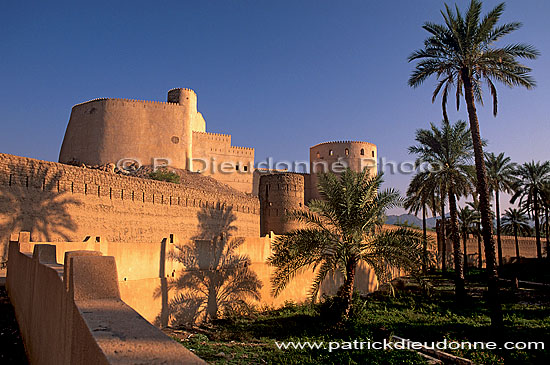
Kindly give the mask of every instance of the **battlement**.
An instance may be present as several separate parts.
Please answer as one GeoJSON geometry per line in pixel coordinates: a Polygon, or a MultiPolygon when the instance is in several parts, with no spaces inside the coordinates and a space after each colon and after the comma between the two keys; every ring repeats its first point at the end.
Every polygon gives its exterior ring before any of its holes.
{"type": "Polygon", "coordinates": [[[217,137],[226,138],[230,140],[231,139],[231,135],[227,134],[217,133],[207,132],[197,131],[193,131],[193,134],[200,138],[213,140],[217,137]]]}
{"type": "Polygon", "coordinates": [[[179,90],[181,91],[185,91],[194,93],[196,96],[196,92],[193,90],[189,88],[173,88],[168,91],[168,93],[169,93],[173,91],[179,90]]]}
{"type": "Polygon", "coordinates": [[[311,149],[322,145],[335,144],[363,144],[370,145],[376,147],[376,145],[372,143],[368,142],[361,141],[347,140],[343,140],[341,141],[329,141],[320,143],[310,147],[311,149]]]}
{"type": "Polygon", "coordinates": [[[154,105],[160,105],[179,106],[178,103],[159,101],[149,100],[131,99],[123,98],[96,98],[91,100],[80,103],[74,105],[73,108],[81,106],[86,104],[103,101],[115,102],[128,103],[132,103],[136,105],[149,105],[147,104],[154,105]]]}

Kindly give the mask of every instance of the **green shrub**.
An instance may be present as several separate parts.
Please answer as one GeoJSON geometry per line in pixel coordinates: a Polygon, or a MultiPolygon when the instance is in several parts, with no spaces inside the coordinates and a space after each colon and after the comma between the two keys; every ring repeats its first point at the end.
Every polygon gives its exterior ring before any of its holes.
{"type": "Polygon", "coordinates": [[[156,180],[169,182],[179,184],[180,182],[180,176],[173,172],[169,171],[165,169],[158,169],[157,171],[151,172],[149,173],[149,177],[152,179],[156,180]]]}

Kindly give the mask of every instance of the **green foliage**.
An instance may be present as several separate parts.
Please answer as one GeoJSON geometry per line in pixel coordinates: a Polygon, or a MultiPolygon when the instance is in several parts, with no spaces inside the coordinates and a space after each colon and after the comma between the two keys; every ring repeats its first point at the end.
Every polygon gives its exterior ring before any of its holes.
{"type": "MultiPolygon", "coordinates": [[[[545,298],[545,294],[531,291],[527,294],[506,289],[502,294],[506,325],[499,333],[491,332],[488,326],[490,322],[483,296],[475,296],[460,304],[455,303],[451,289],[453,284],[440,275],[425,277],[434,284],[434,289],[429,296],[413,288],[400,290],[393,296],[379,292],[370,294],[367,299],[354,295],[350,320],[341,328],[334,329],[332,319],[327,316],[337,298],[327,297],[317,304],[303,304],[287,303],[280,309],[262,311],[251,317],[240,316],[212,324],[209,335],[195,334],[182,343],[211,364],[254,364],[258,363],[297,364],[399,364],[403,363],[418,364],[424,362],[416,354],[408,351],[350,350],[334,351],[330,353],[326,350],[278,350],[274,341],[378,341],[393,335],[417,341],[495,341],[500,344],[504,341],[539,341],[550,342],[550,309],[537,303],[545,298]]],[[[448,350],[453,354],[470,359],[479,364],[528,363],[549,363],[550,350],[473,350],[448,350]]],[[[484,289],[479,280],[484,280],[483,274],[472,269],[468,279],[471,290],[478,292],[484,289]]]]}
{"type": "Polygon", "coordinates": [[[446,107],[452,87],[456,87],[456,99],[457,109],[460,105],[460,99],[463,94],[463,88],[471,83],[476,102],[483,104],[482,83],[486,84],[490,91],[493,99],[493,115],[497,115],[497,91],[495,85],[496,80],[509,87],[522,86],[529,89],[535,86],[535,82],[529,74],[532,70],[518,61],[519,58],[534,59],[540,54],[533,46],[521,43],[508,45],[498,48],[494,43],[521,27],[521,23],[515,22],[497,25],[504,10],[504,2],[498,5],[481,18],[482,1],[472,0],[466,14],[462,14],[457,6],[455,11],[447,5],[442,13],[445,24],[424,23],[423,27],[430,35],[424,42],[424,48],[414,51],[408,58],[409,62],[418,61],[408,81],[411,87],[417,87],[433,74],[437,77],[438,83],[433,93],[432,103],[441,92],[444,119],[448,121],[446,107]]]}
{"type": "Polygon", "coordinates": [[[317,297],[322,282],[329,274],[338,272],[342,274],[344,283],[340,289],[339,293],[344,303],[342,311],[344,318],[349,310],[355,269],[359,262],[363,261],[371,267],[381,282],[387,281],[391,276],[393,269],[401,269],[416,273],[422,263],[422,234],[402,227],[393,231],[381,231],[385,210],[401,203],[399,195],[395,190],[378,191],[383,180],[381,175],[369,177],[367,169],[359,173],[348,169],[339,176],[332,174],[324,174],[319,176],[319,189],[323,200],[313,200],[308,205],[309,209],[291,212],[289,217],[304,224],[305,228],[298,229],[278,237],[272,247],[273,253],[267,261],[276,268],[272,278],[273,292],[276,296],[283,290],[294,276],[303,270],[316,270],[317,274],[311,287],[310,294],[312,301],[317,297]]]}
{"type": "Polygon", "coordinates": [[[154,180],[169,182],[179,184],[180,182],[180,176],[177,174],[173,172],[169,171],[165,169],[157,169],[157,170],[148,174],[149,177],[154,180]]]}

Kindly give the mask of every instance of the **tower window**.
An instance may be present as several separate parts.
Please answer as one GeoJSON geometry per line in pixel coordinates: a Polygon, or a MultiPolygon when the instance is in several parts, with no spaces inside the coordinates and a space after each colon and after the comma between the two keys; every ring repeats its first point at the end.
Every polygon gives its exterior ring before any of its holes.
{"type": "Polygon", "coordinates": [[[364,149],[361,149],[360,151],[360,155],[365,155],[365,153],[364,149]]]}
{"type": "Polygon", "coordinates": [[[246,171],[248,171],[248,166],[244,165],[246,166],[243,166],[243,170],[246,171]]]}
{"type": "Polygon", "coordinates": [[[329,150],[329,155],[332,156],[333,156],[333,150],[329,150]]]}
{"type": "Polygon", "coordinates": [[[320,158],[320,154],[318,151],[316,154],[317,159],[318,158],[320,158]]]}
{"type": "Polygon", "coordinates": [[[349,154],[349,150],[347,147],[345,150],[345,155],[348,156],[349,154]]]}
{"type": "Polygon", "coordinates": [[[375,153],[376,152],[372,151],[372,157],[375,157],[375,153]]]}
{"type": "Polygon", "coordinates": [[[238,172],[239,168],[239,165],[236,165],[236,169],[238,172]]]}

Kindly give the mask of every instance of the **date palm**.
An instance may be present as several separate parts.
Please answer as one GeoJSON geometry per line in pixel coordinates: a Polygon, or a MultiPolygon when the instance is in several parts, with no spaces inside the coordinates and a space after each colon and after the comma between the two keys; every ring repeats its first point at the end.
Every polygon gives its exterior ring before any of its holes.
{"type": "MultiPolygon", "coordinates": [[[[431,209],[434,216],[436,215],[436,202],[435,195],[437,188],[435,181],[429,179],[428,176],[421,174],[417,174],[411,181],[407,190],[404,206],[410,212],[408,213],[416,215],[422,210],[423,251],[423,255],[426,260],[427,256],[427,245],[428,241],[427,236],[427,226],[426,222],[427,211],[431,204],[431,209]]],[[[427,272],[428,263],[424,260],[422,267],[423,274],[427,272]]]]}
{"type": "Polygon", "coordinates": [[[531,232],[531,228],[529,224],[529,220],[528,218],[521,209],[509,208],[505,212],[502,222],[503,224],[502,229],[507,233],[513,234],[515,238],[515,247],[516,257],[519,262],[520,256],[520,252],[518,238],[518,234],[527,235],[531,232]]]}
{"type": "Polygon", "coordinates": [[[471,233],[475,234],[476,230],[475,226],[478,220],[477,212],[467,206],[459,209],[458,216],[460,223],[460,231],[462,235],[463,243],[464,267],[466,272],[468,266],[467,261],[467,239],[471,233]]]}
{"type": "Polygon", "coordinates": [[[466,205],[472,209],[475,213],[475,217],[474,228],[472,233],[477,237],[478,249],[478,269],[481,270],[483,265],[483,261],[481,237],[482,233],[481,224],[481,216],[479,210],[479,201],[474,194],[474,198],[473,202],[467,202],[466,205]]]}
{"type": "Polygon", "coordinates": [[[273,252],[267,261],[276,268],[272,280],[274,296],[280,294],[294,276],[304,270],[311,269],[317,272],[310,291],[312,301],[318,296],[321,285],[328,274],[340,273],[343,278],[343,284],[339,289],[337,295],[341,304],[341,320],[347,319],[350,310],[357,265],[361,262],[368,264],[373,270],[380,282],[389,281],[394,270],[401,269],[411,273],[419,271],[423,262],[422,237],[420,233],[404,228],[393,230],[382,230],[385,210],[401,204],[401,199],[395,190],[378,191],[383,181],[382,175],[369,176],[368,169],[358,173],[348,169],[339,175],[331,174],[320,174],[318,186],[322,200],[313,200],[308,203],[308,209],[290,212],[288,217],[302,223],[304,227],[277,237],[272,247],[273,252]]]}
{"type": "Polygon", "coordinates": [[[524,206],[529,214],[533,215],[535,223],[535,229],[537,252],[537,258],[542,259],[542,251],[540,235],[540,211],[544,190],[550,179],[550,162],[547,161],[543,163],[532,161],[518,166],[515,172],[518,179],[515,188],[515,193],[510,201],[513,203],[519,198],[520,205],[524,206]]]}
{"type": "Polygon", "coordinates": [[[503,263],[501,237],[501,226],[500,207],[499,194],[501,191],[509,193],[513,193],[513,187],[515,179],[514,175],[516,164],[511,162],[510,158],[501,153],[497,155],[493,153],[487,153],[485,156],[485,161],[487,170],[489,189],[495,193],[495,212],[497,224],[496,223],[497,242],[498,264],[500,267],[503,263]]]}
{"type": "Polygon", "coordinates": [[[544,184],[542,194],[542,202],[544,210],[544,224],[545,230],[546,246],[547,258],[550,258],[550,224],[549,220],[550,212],[550,180],[544,184]]]}
{"type": "Polygon", "coordinates": [[[488,299],[492,325],[498,327],[502,325],[502,312],[498,294],[498,277],[495,260],[495,248],[492,229],[489,221],[490,213],[488,183],[476,106],[476,102],[483,105],[482,87],[484,83],[489,88],[493,101],[493,115],[497,115],[497,90],[494,82],[499,82],[509,87],[520,86],[530,89],[536,85],[530,75],[531,69],[520,63],[518,59],[534,59],[540,54],[533,46],[519,43],[496,48],[495,43],[504,36],[520,28],[521,24],[517,22],[497,25],[504,10],[504,3],[498,5],[481,18],[482,3],[478,0],[472,0],[464,16],[458,8],[454,12],[447,4],[442,12],[444,25],[428,22],[422,26],[430,35],[424,42],[424,48],[414,51],[408,58],[409,62],[418,61],[408,82],[411,87],[418,87],[432,75],[436,76],[438,83],[433,93],[432,103],[441,92],[444,119],[448,120],[446,110],[447,101],[453,87],[456,88],[456,103],[458,109],[463,95],[467,108],[475,153],[475,161],[477,180],[477,192],[479,196],[488,276],[488,299]]]}
{"type": "Polygon", "coordinates": [[[453,246],[455,273],[455,289],[457,298],[461,298],[465,295],[463,262],[460,247],[460,241],[458,229],[457,210],[457,198],[471,191],[470,178],[473,154],[472,139],[467,124],[462,120],[452,125],[444,119],[440,130],[433,122],[429,130],[421,129],[417,130],[415,139],[419,145],[409,147],[409,153],[417,154],[416,165],[427,164],[432,168],[422,174],[430,175],[426,179],[437,181],[437,185],[446,187],[451,221],[451,239],[453,246]]]}

